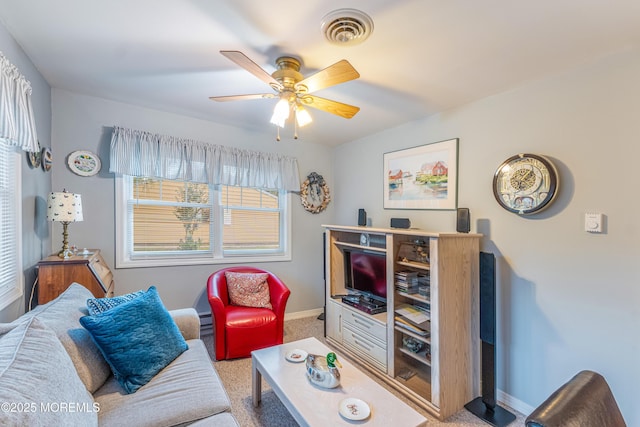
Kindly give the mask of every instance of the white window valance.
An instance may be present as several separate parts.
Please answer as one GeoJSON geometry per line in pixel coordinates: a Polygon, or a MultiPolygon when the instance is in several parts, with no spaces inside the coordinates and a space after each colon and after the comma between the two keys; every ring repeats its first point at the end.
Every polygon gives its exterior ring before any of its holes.
{"type": "Polygon", "coordinates": [[[0,140],[11,146],[17,146],[26,151],[34,152],[38,151],[38,140],[31,98],[32,91],[31,84],[5,56],[0,51],[0,140]]]}
{"type": "Polygon", "coordinates": [[[279,189],[290,191],[300,191],[300,182],[296,158],[270,153],[252,151],[206,143],[188,139],[162,135],[119,127],[114,127],[110,151],[110,172],[126,175],[237,186],[279,189]]]}

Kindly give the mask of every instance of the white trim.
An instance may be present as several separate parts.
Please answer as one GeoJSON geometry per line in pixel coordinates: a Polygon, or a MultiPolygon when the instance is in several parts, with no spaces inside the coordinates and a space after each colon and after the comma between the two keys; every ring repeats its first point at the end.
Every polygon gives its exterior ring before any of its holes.
{"type": "Polygon", "coordinates": [[[302,311],[290,313],[285,313],[285,321],[299,319],[309,317],[317,316],[323,313],[323,308],[317,308],[315,309],[314,309],[302,311]]]}
{"type": "Polygon", "coordinates": [[[535,408],[513,397],[498,389],[496,392],[496,398],[498,402],[502,403],[510,408],[517,411],[522,414],[527,415],[531,413],[535,408]]]}

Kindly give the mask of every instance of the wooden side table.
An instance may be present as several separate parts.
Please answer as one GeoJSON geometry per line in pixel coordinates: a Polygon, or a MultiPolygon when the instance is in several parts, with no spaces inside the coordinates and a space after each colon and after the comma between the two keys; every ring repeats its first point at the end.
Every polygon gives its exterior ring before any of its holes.
{"type": "Polygon", "coordinates": [[[52,255],[38,262],[38,304],[44,304],[56,298],[74,282],[81,284],[91,291],[96,298],[110,297],[114,296],[114,287],[113,274],[100,254],[100,249],[90,249],[88,254],[79,253],[67,259],[63,259],[56,255],[52,255]]]}

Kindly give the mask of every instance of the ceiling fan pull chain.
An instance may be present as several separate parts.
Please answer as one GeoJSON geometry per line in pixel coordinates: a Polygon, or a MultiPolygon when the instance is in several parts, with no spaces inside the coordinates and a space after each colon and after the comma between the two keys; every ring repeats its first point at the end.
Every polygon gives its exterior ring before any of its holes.
{"type": "Polygon", "coordinates": [[[277,130],[277,134],[276,141],[280,141],[281,140],[279,131],[280,127],[278,126],[276,126],[277,130]]]}
{"type": "Polygon", "coordinates": [[[297,140],[298,138],[297,128],[298,129],[297,121],[294,117],[293,123],[294,121],[294,139],[297,140]]]}

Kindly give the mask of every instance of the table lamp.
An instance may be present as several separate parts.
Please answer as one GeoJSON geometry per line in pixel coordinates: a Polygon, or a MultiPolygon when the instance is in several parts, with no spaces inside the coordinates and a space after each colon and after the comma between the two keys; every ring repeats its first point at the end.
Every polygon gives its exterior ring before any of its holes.
{"type": "Polygon", "coordinates": [[[81,200],[81,194],[68,193],[66,189],[61,192],[54,192],[50,193],[48,200],[47,217],[48,221],[61,222],[63,226],[63,244],[62,249],[57,255],[64,259],[68,259],[73,254],[68,245],[68,234],[67,227],[70,222],[74,222],[83,221],[82,205],[81,200]]]}

